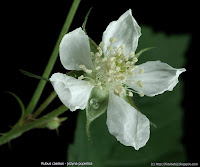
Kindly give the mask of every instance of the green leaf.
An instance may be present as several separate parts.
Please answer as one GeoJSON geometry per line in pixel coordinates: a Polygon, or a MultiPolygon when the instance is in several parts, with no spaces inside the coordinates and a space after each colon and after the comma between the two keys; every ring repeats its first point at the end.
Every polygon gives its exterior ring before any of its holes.
{"type": "MultiPolygon", "coordinates": [[[[183,83],[180,78],[178,84],[172,92],[166,92],[161,95],[153,97],[140,97],[134,94],[133,99],[135,104],[140,110],[144,114],[153,122],[156,124],[157,128],[151,128],[151,133],[150,138],[146,145],[137,152],[133,147],[127,147],[119,143],[108,131],[106,123],[106,114],[104,114],[94,121],[92,126],[90,128],[90,132],[93,143],[92,145],[89,144],[86,133],[84,133],[86,120],[85,113],[80,111],[78,117],[74,143],[70,145],[68,152],[68,161],[74,162],[93,162],[93,166],[98,167],[134,167],[132,166],[143,167],[150,166],[152,162],[184,162],[186,159],[185,149],[181,142],[183,134],[182,124],[183,122],[183,111],[181,104],[183,97],[183,83]]],[[[140,38],[138,50],[141,50],[150,46],[155,46],[158,48],[149,52],[143,52],[149,56],[144,56],[139,59],[138,64],[154,60],[160,60],[176,68],[180,68],[184,67],[185,61],[184,55],[187,50],[190,38],[190,36],[186,34],[182,35],[173,35],[167,36],[163,33],[156,33],[150,28],[143,26],[142,29],[142,35],[140,38]]]]}
{"type": "Polygon", "coordinates": [[[88,18],[90,13],[92,9],[92,7],[91,7],[88,12],[84,20],[82,27],[83,30],[86,34],[86,29],[85,29],[88,18]]]}
{"type": "Polygon", "coordinates": [[[86,118],[87,116],[86,131],[89,139],[90,141],[90,136],[89,127],[92,121],[93,121],[100,116],[106,111],[108,103],[108,92],[106,90],[102,90],[96,87],[94,87],[91,92],[90,97],[88,101],[88,104],[86,108],[86,118]]]}
{"type": "Polygon", "coordinates": [[[50,80],[44,77],[40,76],[39,76],[35,74],[33,74],[24,70],[21,70],[20,68],[20,72],[27,76],[34,78],[43,80],[48,81],[50,80]]]}

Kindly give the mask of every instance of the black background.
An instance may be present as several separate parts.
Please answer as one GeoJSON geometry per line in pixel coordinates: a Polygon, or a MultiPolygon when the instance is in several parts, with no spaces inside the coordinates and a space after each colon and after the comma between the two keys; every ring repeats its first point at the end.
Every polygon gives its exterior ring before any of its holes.
{"type": "MultiPolygon", "coordinates": [[[[1,76],[1,86],[0,94],[1,98],[0,121],[0,133],[8,131],[12,125],[16,122],[20,115],[20,109],[16,101],[9,95],[3,92],[8,90],[17,94],[23,101],[25,105],[27,105],[37,85],[38,80],[22,75],[19,71],[20,68],[41,76],[58,37],[63,24],[73,0],[45,1],[37,1],[11,1],[1,4],[1,62],[0,70],[1,76]]],[[[147,25],[153,27],[155,32],[163,31],[168,35],[189,33],[192,37],[189,48],[187,52],[187,63],[185,67],[188,71],[182,75],[185,85],[184,99],[182,104],[185,112],[184,121],[184,130],[185,134],[182,141],[186,148],[188,158],[187,162],[199,162],[197,151],[199,127],[198,120],[199,116],[198,101],[198,64],[199,56],[198,52],[199,46],[199,39],[197,36],[198,24],[198,4],[193,2],[175,2],[165,1],[156,2],[127,0],[119,1],[112,1],[82,0],[69,31],[81,26],[88,11],[93,6],[86,28],[89,35],[92,39],[98,43],[101,41],[102,33],[110,22],[119,18],[119,16],[131,7],[133,14],[139,25],[147,25]]],[[[78,111],[72,113],[69,111],[62,116],[69,116],[68,120],[59,128],[59,136],[53,131],[45,129],[35,129],[25,133],[20,137],[10,142],[10,146],[6,144],[0,147],[0,166],[8,166],[12,164],[19,164],[22,166],[23,164],[39,166],[41,161],[66,161],[68,143],[72,143],[76,122],[76,118],[78,111]]],[[[48,83],[40,102],[54,89],[48,83]]],[[[66,72],[58,60],[53,71],[54,72],[66,72]]],[[[48,108],[56,108],[61,103],[57,98],[54,103],[48,108]]]]}

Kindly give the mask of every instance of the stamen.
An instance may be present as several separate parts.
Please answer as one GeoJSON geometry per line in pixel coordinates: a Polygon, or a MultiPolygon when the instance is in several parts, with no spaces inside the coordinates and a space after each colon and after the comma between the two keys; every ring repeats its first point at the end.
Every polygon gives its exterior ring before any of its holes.
{"type": "Polygon", "coordinates": [[[106,62],[107,61],[107,57],[106,57],[102,59],[102,62],[106,62]]]}
{"type": "Polygon", "coordinates": [[[99,70],[101,67],[102,66],[98,66],[97,65],[96,70],[99,70]]]}
{"type": "Polygon", "coordinates": [[[107,48],[108,51],[112,50],[112,46],[110,45],[108,45],[107,48]]]}
{"type": "Polygon", "coordinates": [[[92,70],[86,69],[83,70],[88,74],[91,74],[92,72],[92,70]]]}
{"type": "Polygon", "coordinates": [[[128,94],[128,96],[133,97],[133,93],[129,91],[128,94]]]}
{"type": "Polygon", "coordinates": [[[145,96],[144,95],[144,94],[140,92],[139,95],[141,97],[145,96]]]}
{"type": "Polygon", "coordinates": [[[121,64],[123,61],[123,60],[119,58],[117,61],[117,63],[121,64]]]}
{"type": "Polygon", "coordinates": [[[111,61],[115,60],[115,57],[110,58],[110,62],[111,61]]]}
{"type": "Polygon", "coordinates": [[[132,58],[136,55],[134,54],[136,53],[132,52],[128,55],[132,58]]]}
{"type": "Polygon", "coordinates": [[[109,41],[112,43],[116,42],[118,40],[114,37],[111,37],[109,41]]]}
{"type": "Polygon", "coordinates": [[[125,49],[125,44],[123,44],[119,47],[123,50],[125,49]]]}
{"type": "MultiPolygon", "coordinates": [[[[110,92],[112,92],[121,97],[126,95],[132,97],[134,93],[138,93],[141,97],[145,95],[144,94],[140,92],[134,90],[126,85],[125,83],[128,82],[131,84],[136,84],[143,89],[144,85],[141,80],[137,80],[136,79],[131,77],[135,77],[136,73],[135,70],[140,66],[136,66],[135,64],[138,60],[135,56],[135,52],[130,52],[129,54],[125,54],[125,44],[121,44],[120,48],[112,45],[118,40],[114,36],[109,39],[110,43],[106,49],[105,57],[101,56],[103,55],[103,47],[105,47],[105,43],[101,42],[97,48],[97,52],[95,53],[91,52],[91,54],[92,60],[95,66],[95,75],[88,75],[84,76],[82,75],[77,78],[80,80],[84,79],[84,80],[88,81],[88,85],[93,85],[98,88],[102,90],[105,86],[110,92]]],[[[91,70],[86,68],[85,65],[82,64],[79,66],[85,73],[90,74],[94,71],[91,70]]],[[[137,74],[141,74],[145,71],[143,69],[139,69],[138,71],[137,69],[137,74]]]]}
{"type": "Polygon", "coordinates": [[[100,59],[98,57],[95,59],[95,63],[98,63],[96,64],[100,63],[100,59]]]}
{"type": "Polygon", "coordinates": [[[85,65],[79,65],[79,68],[83,69],[84,67],[85,69],[85,65]]]}
{"type": "Polygon", "coordinates": [[[91,57],[94,58],[94,54],[95,53],[91,52],[91,57]]]}
{"type": "Polygon", "coordinates": [[[82,75],[78,77],[78,80],[81,80],[85,77],[82,75]]]}
{"type": "Polygon", "coordinates": [[[139,69],[138,74],[141,74],[145,71],[143,69],[139,69]]]}
{"type": "Polygon", "coordinates": [[[133,57],[132,62],[135,63],[139,60],[135,57],[133,57]]]}
{"type": "Polygon", "coordinates": [[[103,43],[102,41],[99,45],[99,47],[103,48],[105,45],[104,41],[103,43]]]}
{"type": "Polygon", "coordinates": [[[138,86],[142,88],[143,86],[144,88],[144,86],[141,80],[138,80],[137,82],[138,86]]]}
{"type": "Polygon", "coordinates": [[[96,57],[100,57],[101,56],[99,52],[96,52],[95,55],[96,57]]]}

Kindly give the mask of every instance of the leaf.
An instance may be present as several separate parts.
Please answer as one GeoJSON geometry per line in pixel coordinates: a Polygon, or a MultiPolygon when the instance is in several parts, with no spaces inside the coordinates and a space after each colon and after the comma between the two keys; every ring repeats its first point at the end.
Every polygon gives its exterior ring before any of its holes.
{"type": "MultiPolygon", "coordinates": [[[[93,143],[92,145],[89,144],[86,133],[84,133],[86,120],[85,113],[80,111],[78,117],[74,143],[70,145],[68,152],[68,161],[74,162],[92,162],[94,167],[134,167],[132,166],[143,167],[150,166],[151,162],[184,162],[186,159],[185,149],[182,144],[181,141],[183,133],[182,125],[183,117],[183,110],[181,106],[183,95],[183,84],[180,78],[180,81],[172,92],[165,92],[164,94],[153,97],[140,97],[134,94],[133,99],[134,103],[141,112],[147,116],[150,120],[156,124],[157,128],[151,128],[151,132],[150,139],[145,146],[138,151],[131,147],[127,147],[119,143],[108,131],[106,123],[106,114],[104,114],[94,121],[90,129],[91,136],[93,143]]],[[[138,50],[141,50],[150,46],[155,46],[158,48],[149,52],[142,53],[149,56],[144,56],[140,58],[138,64],[140,64],[152,60],[160,60],[176,68],[180,68],[184,67],[185,59],[184,55],[188,47],[190,36],[186,34],[182,35],[173,35],[167,36],[163,33],[156,33],[150,28],[143,26],[142,29],[142,35],[139,42],[138,50]]]]}
{"type": "Polygon", "coordinates": [[[44,77],[40,76],[39,76],[35,74],[33,74],[24,70],[21,70],[20,68],[20,72],[27,76],[38,79],[48,81],[50,80],[44,77]]]}
{"type": "Polygon", "coordinates": [[[91,7],[88,12],[84,20],[82,27],[83,30],[86,34],[86,29],[85,29],[88,18],[90,13],[92,9],[92,7],[91,7]]]}

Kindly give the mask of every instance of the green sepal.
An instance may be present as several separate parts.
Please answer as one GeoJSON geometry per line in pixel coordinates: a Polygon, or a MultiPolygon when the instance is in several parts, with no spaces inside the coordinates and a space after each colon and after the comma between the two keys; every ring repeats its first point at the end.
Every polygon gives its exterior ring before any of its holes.
{"type": "MultiPolygon", "coordinates": [[[[138,111],[140,112],[140,111],[136,106],[134,102],[132,97],[128,96],[124,96],[123,99],[133,107],[138,111]]],[[[155,124],[149,120],[151,126],[154,126],[152,127],[157,128],[156,124],[155,124]]]]}
{"type": "Polygon", "coordinates": [[[51,81],[49,79],[41,76],[39,76],[35,74],[33,74],[27,71],[23,70],[20,69],[20,72],[27,76],[38,79],[47,81],[51,81]]]}
{"type": "Polygon", "coordinates": [[[91,52],[95,53],[98,52],[98,48],[97,50],[98,45],[90,38],[89,37],[90,48],[91,52]]]}
{"type": "Polygon", "coordinates": [[[135,56],[137,58],[139,58],[140,55],[149,50],[157,48],[155,47],[148,47],[150,48],[145,48],[139,51],[135,56]]]}
{"type": "Polygon", "coordinates": [[[91,7],[88,12],[87,15],[86,15],[83,23],[82,26],[83,31],[86,33],[86,29],[85,29],[88,18],[91,11],[92,7],[91,7]]]}
{"type": "Polygon", "coordinates": [[[92,121],[93,121],[100,116],[106,111],[108,104],[108,98],[109,96],[107,91],[106,90],[102,90],[96,87],[94,87],[91,92],[86,109],[86,116],[87,120],[86,127],[86,132],[89,140],[91,143],[90,136],[89,127],[92,121]]]}
{"type": "Polygon", "coordinates": [[[73,70],[75,71],[71,71],[67,73],[67,75],[75,78],[78,79],[78,77],[84,74],[84,72],[82,71],[77,71],[73,70]]]}
{"type": "Polygon", "coordinates": [[[123,99],[137,110],[139,111],[139,110],[134,103],[133,99],[129,96],[124,96],[123,99]]]}

